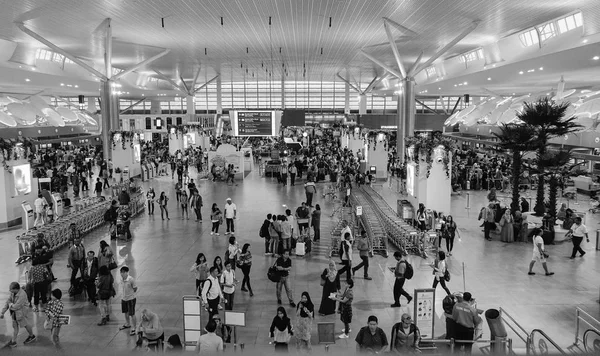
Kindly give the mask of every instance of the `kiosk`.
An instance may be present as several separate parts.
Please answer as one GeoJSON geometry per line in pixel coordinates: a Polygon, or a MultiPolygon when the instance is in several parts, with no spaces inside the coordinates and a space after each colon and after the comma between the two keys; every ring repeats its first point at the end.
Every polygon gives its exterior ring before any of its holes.
{"type": "Polygon", "coordinates": [[[23,210],[23,216],[22,220],[26,231],[33,227],[35,222],[34,213],[33,209],[30,203],[26,201],[23,201],[21,205],[21,206],[23,210]]]}
{"type": "Polygon", "coordinates": [[[129,166],[125,166],[123,169],[121,177],[121,182],[128,182],[130,178],[130,171],[129,166]]]}
{"type": "Polygon", "coordinates": [[[64,215],[63,208],[63,204],[62,197],[60,193],[52,193],[51,196],[52,196],[54,212],[55,212],[55,219],[59,218],[60,216],[64,215]]]}

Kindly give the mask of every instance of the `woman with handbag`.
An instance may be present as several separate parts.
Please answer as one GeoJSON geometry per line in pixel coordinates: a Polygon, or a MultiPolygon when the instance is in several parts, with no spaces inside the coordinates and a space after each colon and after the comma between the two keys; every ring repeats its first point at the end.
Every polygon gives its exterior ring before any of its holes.
{"type": "Polygon", "coordinates": [[[270,329],[270,336],[273,340],[273,344],[275,345],[275,352],[288,352],[288,344],[293,334],[293,330],[292,326],[291,321],[287,316],[285,308],[280,306],[277,310],[277,315],[273,319],[270,329]]]}
{"type": "Polygon", "coordinates": [[[250,243],[244,244],[240,253],[237,261],[238,265],[242,271],[243,275],[242,285],[241,286],[241,290],[245,292],[248,291],[251,298],[254,295],[252,289],[250,282],[250,278],[249,276],[252,263],[252,255],[250,251],[250,243]]]}
{"type": "Polygon", "coordinates": [[[215,235],[219,236],[218,229],[219,231],[219,226],[222,224],[223,220],[222,214],[216,203],[213,203],[211,210],[211,220],[212,224],[211,235],[215,234],[215,235]]]}
{"type": "Polygon", "coordinates": [[[296,347],[298,351],[303,350],[309,353],[311,352],[311,336],[314,317],[314,306],[311,300],[309,293],[305,291],[301,296],[300,303],[298,304],[296,313],[297,319],[295,335],[296,337],[296,347]]]}
{"type": "Polygon", "coordinates": [[[97,280],[98,296],[98,303],[100,312],[101,320],[98,324],[100,326],[105,325],[110,319],[110,299],[116,295],[116,292],[114,288],[114,279],[107,266],[103,266],[99,268],[99,275],[97,280]]]}
{"type": "Polygon", "coordinates": [[[432,288],[436,288],[439,283],[442,287],[448,295],[452,295],[450,291],[446,285],[446,281],[447,267],[445,259],[446,255],[445,255],[444,251],[438,251],[438,258],[436,261],[436,263],[431,265],[434,271],[434,279],[432,288]]]}
{"type": "Polygon", "coordinates": [[[100,248],[98,252],[98,268],[103,266],[107,266],[111,270],[116,268],[117,266],[114,260],[114,254],[112,250],[108,244],[102,239],[99,244],[100,244],[100,248]],[[111,261],[113,265],[111,267],[111,261]]]}
{"type": "Polygon", "coordinates": [[[337,293],[340,289],[340,280],[336,266],[334,261],[330,260],[328,267],[323,272],[321,276],[322,296],[319,312],[321,316],[334,314],[336,311],[336,301],[329,298],[332,293],[337,293]]]}

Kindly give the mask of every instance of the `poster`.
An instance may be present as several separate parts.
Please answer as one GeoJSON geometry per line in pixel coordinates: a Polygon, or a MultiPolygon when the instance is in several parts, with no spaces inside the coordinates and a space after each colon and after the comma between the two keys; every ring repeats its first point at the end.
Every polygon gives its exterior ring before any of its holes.
{"type": "Polygon", "coordinates": [[[25,195],[31,193],[31,170],[29,162],[28,164],[18,165],[12,167],[13,176],[14,180],[15,196],[20,196],[25,195]]]}
{"type": "Polygon", "coordinates": [[[420,329],[422,339],[432,339],[434,336],[434,328],[435,308],[435,289],[415,289],[414,294],[414,317],[415,325],[420,329]]]}
{"type": "Polygon", "coordinates": [[[141,149],[140,144],[136,144],[133,146],[134,156],[134,162],[140,163],[141,161],[141,149]]]}
{"type": "Polygon", "coordinates": [[[415,165],[412,163],[410,163],[406,165],[406,189],[408,194],[412,196],[415,196],[414,188],[415,184],[415,165]]]}

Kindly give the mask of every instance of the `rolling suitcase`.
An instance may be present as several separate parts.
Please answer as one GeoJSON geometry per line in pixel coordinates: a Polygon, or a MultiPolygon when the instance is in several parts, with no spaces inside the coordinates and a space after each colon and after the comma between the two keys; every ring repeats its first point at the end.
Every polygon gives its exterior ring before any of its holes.
{"type": "Polygon", "coordinates": [[[303,256],[306,254],[306,244],[303,242],[297,242],[296,245],[296,256],[302,257],[303,256]]]}

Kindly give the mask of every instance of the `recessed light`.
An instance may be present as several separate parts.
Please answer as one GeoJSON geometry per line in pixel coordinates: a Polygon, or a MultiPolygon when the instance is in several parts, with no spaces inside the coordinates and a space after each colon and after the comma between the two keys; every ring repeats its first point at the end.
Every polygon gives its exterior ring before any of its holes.
{"type": "Polygon", "coordinates": [[[73,86],[76,88],[78,88],[78,85],[73,86]]]}
{"type": "Polygon", "coordinates": [[[22,68],[21,64],[20,66],[19,64],[19,68],[22,68]]]}
{"type": "Polygon", "coordinates": [[[456,83],[454,86],[455,87],[457,87],[456,83]]]}
{"type": "Polygon", "coordinates": [[[521,71],[518,73],[522,75],[522,74],[525,72],[521,71]]]}
{"type": "Polygon", "coordinates": [[[484,66],[483,68],[484,70],[487,69],[487,66],[484,66]]]}
{"type": "Polygon", "coordinates": [[[34,67],[32,67],[31,70],[34,71],[37,69],[34,67]]]}
{"type": "Polygon", "coordinates": [[[591,59],[595,60],[599,60],[600,58],[599,56],[595,56],[591,59]]]}
{"type": "Polygon", "coordinates": [[[26,78],[28,79],[25,79],[26,82],[30,82],[30,79],[26,78]]]}
{"type": "Polygon", "coordinates": [[[542,71],[545,69],[542,67],[540,67],[539,70],[542,71]]]}
{"type": "Polygon", "coordinates": [[[439,87],[438,90],[441,90],[441,87],[439,87]]]}
{"type": "Polygon", "coordinates": [[[581,42],[586,43],[588,42],[588,39],[585,39],[581,42]]]}
{"type": "Polygon", "coordinates": [[[550,94],[551,93],[546,93],[546,96],[549,96],[550,94]]]}
{"type": "Polygon", "coordinates": [[[526,72],[530,73],[536,71],[534,70],[536,69],[531,69],[526,72]]]}
{"type": "Polygon", "coordinates": [[[64,86],[64,83],[60,83],[60,86],[64,86]]]}
{"type": "Polygon", "coordinates": [[[464,81],[463,85],[467,85],[469,83],[465,82],[464,81]]]}
{"type": "Polygon", "coordinates": [[[491,81],[491,77],[488,77],[487,80],[490,81],[491,81]]]}
{"type": "Polygon", "coordinates": [[[512,93],[513,97],[515,94],[516,93],[512,93]]]}

